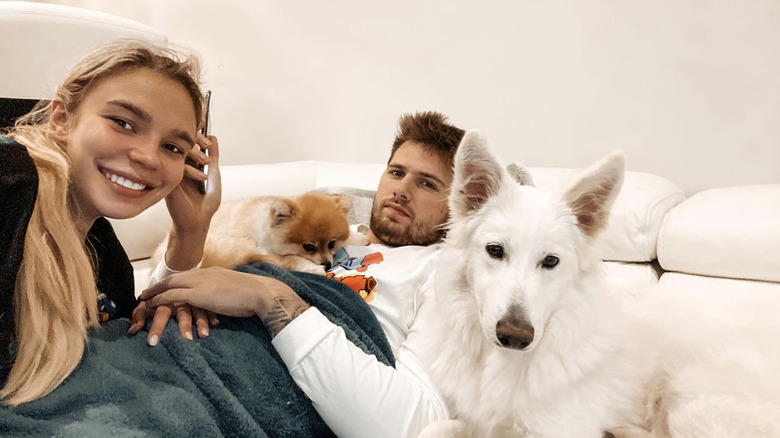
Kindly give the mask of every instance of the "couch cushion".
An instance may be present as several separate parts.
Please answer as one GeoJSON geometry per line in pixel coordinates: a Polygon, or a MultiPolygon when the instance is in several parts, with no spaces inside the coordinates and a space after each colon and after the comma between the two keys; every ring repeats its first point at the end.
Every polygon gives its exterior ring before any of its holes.
{"type": "Polygon", "coordinates": [[[671,272],[664,272],[659,279],[659,286],[669,290],[701,291],[704,295],[712,293],[735,293],[745,295],[743,296],[758,294],[773,294],[776,296],[780,296],[780,283],[712,277],[671,272]]]}
{"type": "MultiPolygon", "coordinates": [[[[607,228],[600,237],[601,252],[603,260],[629,262],[648,262],[656,258],[657,235],[663,219],[667,212],[686,197],[679,188],[667,179],[656,175],[633,171],[627,171],[622,189],[613,205],[607,228]]],[[[551,190],[566,190],[579,174],[580,170],[556,168],[529,168],[536,186],[551,190]]]]}
{"type": "Polygon", "coordinates": [[[659,234],[658,253],[660,263],[664,270],[709,276],[780,282],[780,184],[717,188],[699,192],[670,211],[665,218],[659,234]]]}

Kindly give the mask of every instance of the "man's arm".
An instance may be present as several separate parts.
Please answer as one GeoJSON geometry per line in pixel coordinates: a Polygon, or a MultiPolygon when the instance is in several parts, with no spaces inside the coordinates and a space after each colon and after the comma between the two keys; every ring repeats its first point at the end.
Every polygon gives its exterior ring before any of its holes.
{"type": "Polygon", "coordinates": [[[331,323],[316,308],[311,308],[290,323],[271,341],[287,366],[293,379],[312,401],[315,408],[336,435],[344,438],[355,437],[415,437],[428,422],[449,417],[445,405],[420,367],[403,347],[399,352],[395,368],[382,364],[372,355],[366,354],[347,339],[343,329],[331,323]]]}
{"type": "Polygon", "coordinates": [[[272,297],[272,299],[264,302],[263,306],[258,311],[258,315],[263,322],[272,339],[296,318],[311,306],[305,302],[291,289],[288,287],[285,289],[281,289],[279,295],[272,297]]]}

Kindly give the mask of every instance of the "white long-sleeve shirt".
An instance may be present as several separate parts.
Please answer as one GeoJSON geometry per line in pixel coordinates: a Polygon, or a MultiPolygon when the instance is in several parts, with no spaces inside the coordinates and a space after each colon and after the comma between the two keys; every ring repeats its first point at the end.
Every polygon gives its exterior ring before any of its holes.
{"type": "Polygon", "coordinates": [[[448,418],[447,406],[432,384],[420,362],[418,336],[427,320],[416,318],[423,306],[432,305],[433,292],[428,286],[432,263],[437,255],[437,246],[408,246],[393,248],[376,244],[365,247],[347,247],[353,269],[335,268],[334,277],[351,285],[366,285],[367,289],[359,291],[373,311],[386,334],[396,359],[396,368],[382,364],[372,355],[366,354],[347,339],[342,328],[332,323],[315,308],[310,308],[285,327],[272,341],[296,383],[307,395],[324,420],[339,437],[414,437],[431,421],[448,418]]]}

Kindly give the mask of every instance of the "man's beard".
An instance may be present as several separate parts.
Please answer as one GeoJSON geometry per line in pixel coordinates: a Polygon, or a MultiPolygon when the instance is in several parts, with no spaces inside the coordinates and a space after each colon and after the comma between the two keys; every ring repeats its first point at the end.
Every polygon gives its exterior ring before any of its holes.
{"type": "Polygon", "coordinates": [[[396,223],[392,223],[386,218],[380,218],[382,207],[378,205],[375,200],[370,220],[370,228],[375,237],[388,246],[396,246],[415,245],[426,246],[440,242],[447,231],[441,225],[437,226],[430,226],[426,224],[414,224],[398,229],[402,226],[396,223]]]}

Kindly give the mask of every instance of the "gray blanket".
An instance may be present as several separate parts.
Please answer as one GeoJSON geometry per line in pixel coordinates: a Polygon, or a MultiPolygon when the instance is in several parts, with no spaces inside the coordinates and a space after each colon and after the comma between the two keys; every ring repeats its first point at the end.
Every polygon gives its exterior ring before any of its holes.
{"type": "MultiPolygon", "coordinates": [[[[158,346],[148,348],[144,333],[131,337],[125,335],[130,323],[125,319],[105,323],[91,335],[86,352],[79,366],[65,382],[48,396],[20,407],[0,407],[0,436],[121,437],[329,437],[334,435],[320,418],[305,395],[295,386],[258,318],[230,318],[222,316],[220,325],[213,327],[208,339],[188,341],[182,339],[174,322],[167,326],[158,346]]],[[[332,321],[344,328],[348,338],[363,350],[389,365],[394,365],[394,358],[384,335],[373,314],[360,297],[341,283],[320,276],[283,270],[269,264],[255,264],[238,267],[241,271],[278,278],[288,284],[332,321]]]]}

